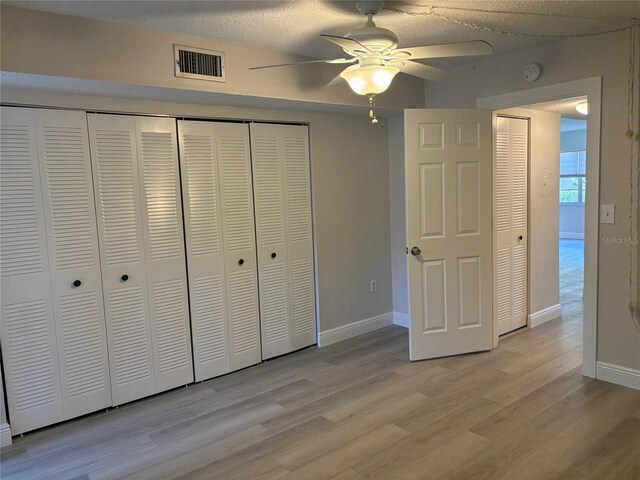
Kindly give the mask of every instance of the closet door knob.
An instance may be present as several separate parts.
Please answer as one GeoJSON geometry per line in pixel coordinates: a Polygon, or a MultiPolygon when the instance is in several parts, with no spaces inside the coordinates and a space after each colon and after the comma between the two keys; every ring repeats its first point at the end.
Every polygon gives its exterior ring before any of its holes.
{"type": "Polygon", "coordinates": [[[523,235],[519,235],[518,238],[518,240],[522,241],[523,239],[523,235]]]}
{"type": "Polygon", "coordinates": [[[421,249],[419,247],[415,246],[411,248],[411,253],[413,256],[417,256],[421,254],[421,249]]]}
{"type": "Polygon", "coordinates": [[[80,280],[76,280],[73,282],[73,286],[76,287],[76,288],[81,286],[82,282],[80,280]]]}
{"type": "Polygon", "coordinates": [[[244,263],[244,259],[240,258],[242,259],[239,259],[238,263],[239,265],[243,265],[244,263]]]}
{"type": "Polygon", "coordinates": [[[130,277],[126,274],[125,274],[121,276],[121,280],[122,282],[126,282],[129,278],[130,277]]]}
{"type": "Polygon", "coordinates": [[[271,258],[273,259],[277,257],[275,256],[277,256],[275,252],[274,252],[272,253],[271,254],[271,258]]]}

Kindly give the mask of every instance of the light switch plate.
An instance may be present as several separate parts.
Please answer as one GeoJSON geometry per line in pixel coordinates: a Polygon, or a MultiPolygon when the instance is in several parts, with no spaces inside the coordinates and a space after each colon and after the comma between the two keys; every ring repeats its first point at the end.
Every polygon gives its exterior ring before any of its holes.
{"type": "Polygon", "coordinates": [[[606,224],[615,224],[615,205],[601,205],[601,209],[600,213],[601,217],[601,223],[606,224]]]}

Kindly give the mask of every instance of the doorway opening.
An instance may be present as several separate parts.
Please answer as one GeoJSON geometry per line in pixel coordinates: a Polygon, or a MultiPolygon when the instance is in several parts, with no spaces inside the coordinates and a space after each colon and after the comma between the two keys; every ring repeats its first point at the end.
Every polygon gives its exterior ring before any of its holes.
{"type": "Polygon", "coordinates": [[[497,111],[495,178],[497,245],[496,279],[498,331],[500,335],[511,333],[525,325],[533,327],[555,320],[563,322],[558,328],[558,335],[574,336],[577,344],[581,342],[583,305],[585,200],[587,191],[586,172],[587,159],[586,150],[587,118],[577,109],[589,104],[585,96],[519,106],[518,108],[497,111]],[[505,209],[512,212],[513,225],[520,221],[521,230],[510,240],[511,258],[505,256],[504,242],[500,228],[505,209]],[[513,293],[511,322],[504,322],[505,298],[506,279],[513,293]],[[501,205],[506,197],[505,185],[510,186],[510,202],[508,206],[501,205]],[[528,205],[528,212],[516,212],[518,206],[528,205]],[[507,263],[511,268],[507,275],[503,272],[507,263]],[[528,314],[522,314],[528,301],[528,314]],[[519,141],[518,131],[524,131],[519,141]]]}
{"type": "MultiPolygon", "coordinates": [[[[559,330],[571,329],[583,348],[583,375],[595,377],[596,355],[598,241],[599,221],[599,157],[600,133],[601,79],[596,77],[479,99],[477,107],[492,109],[494,117],[494,132],[498,114],[508,114],[528,118],[530,122],[529,164],[528,249],[528,326],[532,327],[560,317],[559,330]],[[563,204],[579,211],[572,220],[582,221],[582,233],[578,228],[573,236],[566,226],[567,216],[560,213],[563,204]],[[568,140],[562,141],[563,131],[582,131],[583,143],[581,147],[566,148],[568,140]],[[555,116],[554,122],[534,122],[533,117],[542,115],[555,116]],[[576,105],[585,101],[588,106],[588,114],[582,115],[576,109],[576,105]],[[544,133],[536,132],[536,125],[546,125],[544,133]],[[540,269],[552,271],[540,276],[540,269]],[[540,211],[536,213],[536,202],[540,211]]],[[[498,322],[494,322],[494,347],[498,342],[498,322]]],[[[565,138],[580,134],[564,134],[565,138]]]]}
{"type": "Polygon", "coordinates": [[[559,258],[560,298],[563,318],[573,318],[582,319],[582,304],[584,281],[584,236],[585,200],[587,187],[586,174],[586,165],[588,161],[586,149],[586,139],[587,121],[584,115],[577,111],[573,103],[577,106],[588,102],[584,97],[568,103],[567,107],[561,114],[561,134],[559,190],[559,258]]]}

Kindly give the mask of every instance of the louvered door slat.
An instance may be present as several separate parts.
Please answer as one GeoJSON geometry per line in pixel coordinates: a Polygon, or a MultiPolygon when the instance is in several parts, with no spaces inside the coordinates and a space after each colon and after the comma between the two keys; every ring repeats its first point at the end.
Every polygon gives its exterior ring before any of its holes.
{"type": "Polygon", "coordinates": [[[145,245],[146,268],[152,339],[153,338],[156,392],[193,382],[193,372],[187,296],[179,170],[175,119],[167,118],[135,117],[135,122],[145,245]]]}
{"type": "Polygon", "coordinates": [[[230,372],[225,281],[220,202],[219,178],[215,129],[215,124],[207,122],[178,121],[178,128],[186,242],[193,345],[193,353],[196,382],[230,372]]]}
{"type": "Polygon", "coordinates": [[[229,331],[229,341],[230,363],[232,370],[243,368],[261,361],[261,348],[259,338],[259,314],[257,284],[257,268],[254,225],[253,199],[248,126],[244,125],[218,123],[215,127],[216,146],[220,183],[225,272],[227,289],[227,316],[229,331]]]}
{"type": "Polygon", "coordinates": [[[512,229],[521,229],[526,228],[527,216],[527,197],[528,155],[528,148],[527,131],[522,132],[513,132],[511,139],[511,161],[512,165],[511,169],[512,201],[512,229]]]}
{"type": "Polygon", "coordinates": [[[315,284],[311,211],[310,158],[308,140],[308,126],[286,126],[283,134],[285,174],[286,183],[287,243],[289,270],[290,313],[292,320],[292,346],[294,350],[316,343],[315,292],[315,284]]]}
{"type": "Polygon", "coordinates": [[[153,353],[148,298],[139,174],[136,141],[135,118],[126,116],[88,114],[89,131],[101,259],[113,404],[118,405],[156,392],[153,363],[153,353]]]}
{"type": "Polygon", "coordinates": [[[35,115],[32,109],[0,107],[0,239],[1,309],[0,318],[2,334],[1,339],[5,382],[12,433],[17,434],[63,420],[62,396],[49,268],[47,261],[47,242],[35,129],[35,115]]]}
{"type": "Polygon", "coordinates": [[[284,160],[281,130],[276,125],[253,124],[250,128],[251,139],[256,232],[258,259],[258,276],[260,288],[260,311],[262,354],[263,360],[290,352],[292,348],[291,339],[287,262],[285,202],[284,193],[284,160]]]}
{"type": "Polygon", "coordinates": [[[495,245],[495,271],[496,319],[499,334],[503,334],[525,325],[527,321],[528,305],[527,262],[527,209],[528,187],[528,120],[498,116],[497,121],[495,160],[495,190],[494,213],[496,218],[495,245]]]}
{"type": "Polygon", "coordinates": [[[495,199],[496,205],[496,227],[497,231],[501,232],[509,230],[511,225],[511,175],[510,146],[511,136],[510,131],[497,131],[496,136],[496,189],[495,199]]]}
{"type": "Polygon", "coordinates": [[[54,305],[65,418],[72,418],[112,405],[110,383],[101,275],[99,260],[94,198],[88,140],[87,121],[85,112],[37,110],[35,114],[43,193],[45,197],[45,214],[49,243],[49,257],[54,305]],[[75,280],[82,282],[78,288],[73,285],[75,280]]]}

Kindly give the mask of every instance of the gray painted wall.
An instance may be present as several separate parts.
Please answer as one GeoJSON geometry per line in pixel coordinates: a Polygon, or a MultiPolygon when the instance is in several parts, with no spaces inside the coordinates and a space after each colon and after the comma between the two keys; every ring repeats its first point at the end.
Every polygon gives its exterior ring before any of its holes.
{"type": "Polygon", "coordinates": [[[389,180],[390,202],[391,250],[391,261],[393,292],[393,311],[407,316],[409,312],[408,303],[408,280],[406,246],[405,178],[404,173],[404,120],[403,116],[389,118],[389,180]]]}

